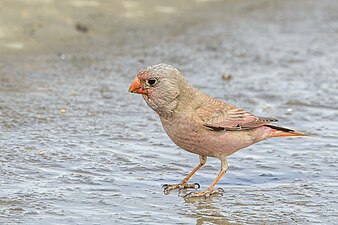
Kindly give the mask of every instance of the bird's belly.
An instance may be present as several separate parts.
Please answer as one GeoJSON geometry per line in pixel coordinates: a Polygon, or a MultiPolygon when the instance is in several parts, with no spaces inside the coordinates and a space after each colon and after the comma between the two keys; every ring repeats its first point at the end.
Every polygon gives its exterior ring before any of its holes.
{"type": "Polygon", "coordinates": [[[185,150],[199,155],[217,157],[230,155],[237,151],[250,145],[256,142],[262,140],[257,138],[256,129],[249,130],[243,131],[222,131],[218,132],[209,130],[201,126],[189,124],[184,122],[178,123],[164,123],[162,121],[164,129],[172,141],[181,148],[185,150]]]}

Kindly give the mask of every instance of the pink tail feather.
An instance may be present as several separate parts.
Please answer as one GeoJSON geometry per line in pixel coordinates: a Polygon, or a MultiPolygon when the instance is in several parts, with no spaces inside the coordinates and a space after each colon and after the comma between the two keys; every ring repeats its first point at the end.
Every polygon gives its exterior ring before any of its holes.
{"type": "Polygon", "coordinates": [[[296,136],[309,136],[301,132],[297,132],[293,130],[287,128],[281,127],[270,125],[264,125],[271,128],[272,128],[272,130],[270,136],[273,137],[279,137],[296,136]]]}

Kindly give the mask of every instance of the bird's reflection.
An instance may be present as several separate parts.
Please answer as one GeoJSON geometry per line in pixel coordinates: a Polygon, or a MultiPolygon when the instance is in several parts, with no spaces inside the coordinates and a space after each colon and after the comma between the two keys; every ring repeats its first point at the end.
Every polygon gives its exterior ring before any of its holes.
{"type": "Polygon", "coordinates": [[[224,225],[228,225],[235,224],[230,222],[229,221],[223,214],[221,209],[217,207],[217,203],[219,200],[220,196],[212,196],[208,198],[189,198],[184,200],[185,202],[184,206],[181,210],[181,214],[186,217],[196,219],[196,225],[211,224],[224,225]]]}

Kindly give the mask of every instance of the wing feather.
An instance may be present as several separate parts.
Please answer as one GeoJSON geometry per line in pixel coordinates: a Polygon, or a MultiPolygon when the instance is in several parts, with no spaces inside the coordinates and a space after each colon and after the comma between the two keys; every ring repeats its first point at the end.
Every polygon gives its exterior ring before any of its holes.
{"type": "Polygon", "coordinates": [[[202,121],[204,126],[209,129],[217,131],[224,130],[244,130],[251,129],[265,125],[277,121],[277,119],[266,117],[258,117],[250,113],[243,110],[227,104],[223,102],[212,98],[206,95],[205,98],[202,105],[201,105],[196,109],[196,113],[202,121]]]}

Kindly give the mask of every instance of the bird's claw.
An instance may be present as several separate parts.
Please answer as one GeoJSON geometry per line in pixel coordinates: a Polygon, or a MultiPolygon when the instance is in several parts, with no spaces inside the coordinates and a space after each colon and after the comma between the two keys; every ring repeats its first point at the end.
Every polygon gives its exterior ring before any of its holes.
{"type": "Polygon", "coordinates": [[[191,192],[185,195],[184,197],[185,199],[198,197],[202,197],[207,198],[213,195],[222,195],[224,192],[225,191],[221,188],[219,188],[215,190],[208,190],[200,192],[191,192]]]}
{"type": "Polygon", "coordinates": [[[179,189],[179,190],[184,189],[193,188],[191,189],[196,189],[200,188],[200,185],[197,183],[187,184],[187,183],[185,184],[166,184],[162,185],[163,190],[164,188],[164,193],[165,195],[169,195],[172,190],[179,189]]]}

